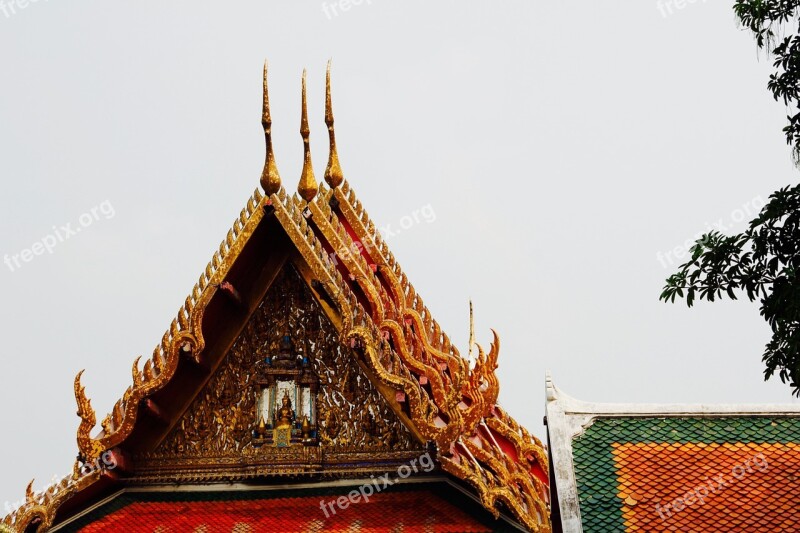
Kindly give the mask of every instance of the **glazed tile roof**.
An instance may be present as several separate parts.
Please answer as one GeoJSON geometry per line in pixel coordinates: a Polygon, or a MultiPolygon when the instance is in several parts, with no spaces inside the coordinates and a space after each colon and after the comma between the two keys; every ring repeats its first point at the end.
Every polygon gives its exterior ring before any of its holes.
{"type": "Polygon", "coordinates": [[[340,487],[335,490],[309,490],[278,494],[223,492],[175,493],[128,493],[80,520],[67,526],[66,530],[84,533],[143,533],[228,532],[245,533],[268,532],[359,532],[388,533],[392,532],[487,533],[499,531],[517,531],[506,524],[496,521],[475,502],[466,498],[447,485],[437,485],[431,488],[403,488],[375,494],[366,502],[362,500],[348,504],[347,508],[327,507],[327,516],[320,507],[358,487],[340,487]]]}
{"type": "Polygon", "coordinates": [[[795,532],[800,521],[800,509],[795,502],[800,485],[800,418],[621,418],[598,420],[573,442],[573,454],[582,521],[585,531],[610,532],[710,531],[795,532]]]}
{"type": "Polygon", "coordinates": [[[576,400],[558,391],[548,377],[547,390],[547,421],[552,463],[552,486],[554,503],[553,531],[569,533],[752,532],[796,532],[800,523],[800,512],[796,495],[800,490],[800,409],[796,406],[702,406],[595,404],[576,400]]]}

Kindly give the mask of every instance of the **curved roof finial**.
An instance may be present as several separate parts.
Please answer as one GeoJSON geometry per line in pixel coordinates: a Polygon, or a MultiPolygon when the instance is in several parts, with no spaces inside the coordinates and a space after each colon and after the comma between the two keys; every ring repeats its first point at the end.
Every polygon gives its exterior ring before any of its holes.
{"type": "Polygon", "coordinates": [[[334,129],[334,119],[332,110],[331,93],[331,83],[330,79],[331,69],[331,60],[329,60],[327,65],[326,78],[326,99],[325,122],[328,128],[330,149],[328,162],[324,177],[325,180],[331,188],[336,188],[341,184],[344,178],[342,170],[340,166],[336,145],[334,129]]]}
{"type": "Polygon", "coordinates": [[[274,157],[272,144],[271,129],[272,124],[269,105],[268,88],[267,78],[268,66],[267,61],[265,61],[263,75],[263,101],[262,124],[264,129],[266,148],[266,158],[260,181],[262,187],[268,196],[276,193],[280,189],[281,181],[274,157]]]}
{"type": "Polygon", "coordinates": [[[300,132],[303,139],[304,147],[304,162],[298,189],[300,196],[308,202],[314,198],[318,191],[318,186],[314,174],[311,157],[309,137],[310,132],[308,122],[307,106],[306,87],[306,71],[304,68],[302,80],[302,98],[301,127],[300,132]]]}

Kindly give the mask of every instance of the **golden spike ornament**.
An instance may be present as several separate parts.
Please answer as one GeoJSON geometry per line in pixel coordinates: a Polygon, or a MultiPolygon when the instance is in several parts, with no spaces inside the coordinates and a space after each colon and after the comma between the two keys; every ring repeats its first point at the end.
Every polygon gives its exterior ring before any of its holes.
{"type": "Polygon", "coordinates": [[[328,164],[324,176],[325,180],[331,188],[335,188],[339,186],[344,179],[343,173],[340,164],[336,145],[334,129],[334,119],[332,110],[331,91],[331,60],[329,60],[327,65],[326,78],[326,100],[325,121],[329,135],[329,142],[330,148],[328,164]]]}
{"type": "Polygon", "coordinates": [[[469,312],[470,316],[469,325],[469,337],[468,360],[471,364],[473,360],[473,348],[475,344],[474,321],[473,304],[471,299],[469,302],[469,312]]]}
{"type": "Polygon", "coordinates": [[[299,194],[306,202],[310,202],[316,195],[318,191],[318,186],[314,174],[311,156],[309,136],[310,132],[308,121],[306,87],[306,71],[304,68],[302,80],[302,98],[301,121],[301,127],[300,131],[304,145],[304,162],[298,189],[299,194]]]}
{"type": "Polygon", "coordinates": [[[268,196],[276,193],[280,189],[281,181],[274,156],[272,143],[271,128],[272,123],[269,104],[268,87],[268,65],[265,60],[263,75],[263,101],[262,124],[264,131],[266,147],[266,158],[260,181],[262,187],[268,196]]]}
{"type": "Polygon", "coordinates": [[[29,483],[26,488],[26,502],[30,504],[34,502],[35,498],[35,493],[33,489],[33,486],[35,479],[34,477],[29,483]]]}

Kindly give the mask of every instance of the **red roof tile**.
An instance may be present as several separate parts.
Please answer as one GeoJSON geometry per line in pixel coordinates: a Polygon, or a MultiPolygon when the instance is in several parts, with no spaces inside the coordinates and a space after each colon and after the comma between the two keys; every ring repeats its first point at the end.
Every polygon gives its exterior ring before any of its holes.
{"type": "Polygon", "coordinates": [[[238,533],[277,532],[293,533],[304,532],[364,532],[381,533],[400,532],[475,533],[492,532],[494,528],[488,527],[454,505],[430,491],[415,491],[374,494],[367,502],[350,503],[343,509],[336,506],[336,499],[343,496],[331,495],[268,499],[204,501],[133,502],[78,530],[83,533],[182,533],[192,532],[205,533],[229,532],[238,533]],[[327,504],[327,518],[322,509],[323,502],[332,504],[334,513],[327,504]]]}

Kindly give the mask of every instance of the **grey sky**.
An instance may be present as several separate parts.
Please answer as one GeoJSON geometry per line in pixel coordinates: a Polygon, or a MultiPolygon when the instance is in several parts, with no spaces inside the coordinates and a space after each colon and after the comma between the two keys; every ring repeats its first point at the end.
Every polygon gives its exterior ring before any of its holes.
{"type": "Polygon", "coordinates": [[[325,61],[333,56],[333,98],[344,173],[377,223],[398,229],[403,217],[430,204],[437,220],[415,224],[387,240],[443,328],[466,351],[469,297],[474,300],[478,341],[488,345],[491,326],[501,334],[501,403],[536,435],[543,435],[543,372],[553,370],[556,385],[577,398],[594,401],[649,402],[791,402],[790,389],[776,381],[764,384],[760,357],[769,332],[754,303],[666,306],[657,299],[676,247],[714,223],[741,230],[738,211],[797,179],[781,131],[786,113],[765,90],[770,62],[757,57],[752,37],[737,28],[729,1],[696,2],[663,14],[654,0],[615,2],[441,2],[366,0],[344,12],[331,1],[137,2],[39,0],[0,18],[3,90],[0,100],[0,254],[15,255],[50,236],[65,238],[61,226],[82,229],[14,270],[0,264],[3,382],[0,395],[4,471],[0,476],[0,502],[20,499],[31,476],[39,489],[55,474],[67,474],[76,454],[73,376],[84,367],[86,390],[101,418],[130,384],[130,367],[137,354],[149,355],[259,180],[264,152],[260,120],[261,64],[269,57],[276,157],[286,189],[295,190],[302,162],[299,120],[301,70],[308,66],[314,163],[320,176],[328,158],[322,108],[325,61]]]}

